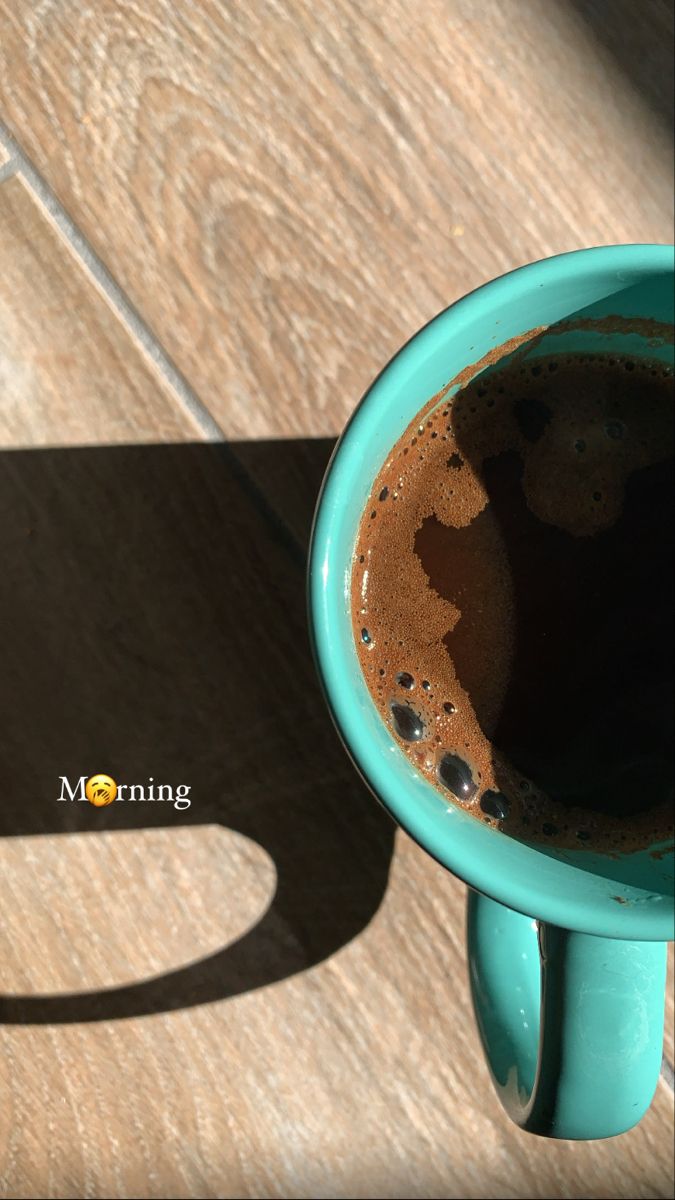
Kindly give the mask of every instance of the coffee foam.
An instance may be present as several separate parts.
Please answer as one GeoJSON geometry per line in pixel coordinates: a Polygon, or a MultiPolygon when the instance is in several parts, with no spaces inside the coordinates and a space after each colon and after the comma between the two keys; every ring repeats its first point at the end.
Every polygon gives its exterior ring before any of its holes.
{"type": "Polygon", "coordinates": [[[499,716],[514,655],[515,622],[513,580],[500,528],[490,507],[483,464],[509,452],[518,457],[522,470],[521,484],[528,510],[540,521],[578,538],[587,538],[612,527],[621,514],[626,482],[635,471],[672,455],[671,407],[661,403],[660,390],[672,384],[672,370],[659,362],[581,355],[534,360],[528,339],[522,352],[512,343],[502,348],[508,363],[484,363],[450,400],[451,385],[432,399],[407,428],[376,478],[360,525],[352,572],[352,614],[360,662],[374,701],[396,740],[414,764],[446,796],[486,822],[522,839],[614,852],[632,849],[666,838],[673,813],[658,809],[631,817],[629,833],[607,814],[555,803],[532,779],[524,777],[490,742],[489,735],[499,716]],[[434,587],[422,564],[425,545],[431,546],[444,527],[472,528],[466,559],[437,563],[434,587]],[[460,682],[460,674],[444,643],[462,617],[463,643],[471,646],[471,694],[460,682]],[[472,784],[449,796],[442,774],[457,771],[456,762],[468,764],[472,784]],[[456,579],[472,577],[471,600],[463,612],[456,579]],[[636,408],[633,400],[638,377],[644,386],[644,403],[636,408]],[[444,587],[443,571],[453,574],[453,587],[444,587]],[[413,715],[392,713],[392,703],[413,715]],[[459,603],[443,598],[453,589],[459,603]],[[545,404],[540,401],[545,371],[545,404]]]}

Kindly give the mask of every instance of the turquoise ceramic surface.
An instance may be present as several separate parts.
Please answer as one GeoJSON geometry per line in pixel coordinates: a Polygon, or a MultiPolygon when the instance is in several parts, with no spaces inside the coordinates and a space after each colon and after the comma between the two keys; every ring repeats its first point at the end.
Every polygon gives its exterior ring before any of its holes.
{"type": "MultiPolygon", "coordinates": [[[[526,845],[482,823],[453,805],[416,772],[379,717],[362,676],[352,636],[349,599],[351,559],[360,518],[373,480],[396,440],[426,401],[465,368],[511,337],[576,315],[646,317],[673,323],[674,247],[635,245],[583,250],[531,264],[487,284],[443,312],[409,341],[372,384],[338,443],[327,472],[316,512],[310,555],[309,586],[310,622],[317,664],[331,712],[350,755],[373,792],[408,833],[437,860],[469,884],[468,939],[471,989],[480,1033],[497,1092],[511,1116],[528,1131],[561,1138],[598,1138],[620,1133],[636,1123],[648,1107],[657,1082],[662,1050],[666,941],[673,937],[673,854],[630,853],[617,860],[589,852],[526,845]]],[[[672,360],[673,344],[647,345],[634,334],[576,333],[555,335],[556,352],[578,348],[608,348],[672,360]]],[[[548,353],[546,338],[535,349],[536,356],[548,353]]]]}

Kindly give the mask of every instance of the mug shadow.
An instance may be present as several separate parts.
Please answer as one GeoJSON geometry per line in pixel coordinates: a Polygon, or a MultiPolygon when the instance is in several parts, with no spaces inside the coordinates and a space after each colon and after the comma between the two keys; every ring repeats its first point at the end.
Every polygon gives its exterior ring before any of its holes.
{"type": "Polygon", "coordinates": [[[671,142],[675,112],[675,85],[673,62],[673,28],[672,9],[656,0],[643,0],[638,6],[631,0],[613,0],[611,7],[596,0],[568,0],[571,10],[584,21],[589,33],[612,58],[625,77],[627,82],[650,108],[658,121],[662,122],[671,142]]]}
{"type": "Polygon", "coordinates": [[[0,603],[5,642],[0,707],[3,747],[0,757],[0,834],[5,837],[217,823],[259,842],[275,863],[278,885],[269,909],[253,929],[217,953],[158,977],[103,991],[53,995],[0,996],[0,1022],[33,1024],[96,1021],[174,1010],[230,997],[283,979],[318,963],[360,934],[385,896],[395,827],[361,782],[337,739],[315,676],[306,629],[304,555],[313,505],[333,443],[329,438],[283,442],[119,446],[6,451],[0,457],[0,524],[5,582],[0,603]],[[149,779],[190,786],[191,807],[178,811],[169,803],[115,803],[101,809],[76,801],[59,802],[62,775],[74,782],[99,770],[141,785],[149,779]],[[289,478],[293,533],[274,519],[253,480],[270,478],[273,491],[289,478]]]}

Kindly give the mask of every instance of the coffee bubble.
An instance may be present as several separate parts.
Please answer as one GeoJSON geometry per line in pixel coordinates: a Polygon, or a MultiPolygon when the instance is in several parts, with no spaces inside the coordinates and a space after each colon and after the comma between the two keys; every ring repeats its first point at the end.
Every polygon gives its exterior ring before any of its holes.
{"type": "Polygon", "coordinates": [[[467,801],[472,799],[477,791],[477,785],[474,781],[471,769],[467,763],[456,754],[449,752],[442,757],[438,766],[438,775],[443,784],[457,799],[467,801]]]}
{"type": "Polygon", "coordinates": [[[482,795],[480,799],[480,806],[483,812],[499,820],[503,820],[509,815],[510,805],[508,798],[502,793],[488,789],[482,795]]]}
{"type": "Polygon", "coordinates": [[[395,732],[405,741],[414,742],[422,740],[425,728],[424,723],[419,714],[408,705],[394,702],[390,705],[392,721],[395,732]]]}
{"type": "Polygon", "coordinates": [[[610,420],[605,423],[604,430],[608,437],[614,440],[618,440],[622,438],[624,433],[624,426],[622,422],[618,420],[610,420]]]}

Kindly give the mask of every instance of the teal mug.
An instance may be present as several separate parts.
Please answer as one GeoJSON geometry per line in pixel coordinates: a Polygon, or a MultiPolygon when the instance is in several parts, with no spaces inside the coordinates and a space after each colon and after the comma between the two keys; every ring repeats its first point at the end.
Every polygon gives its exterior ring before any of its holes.
{"type": "Polygon", "coordinates": [[[590,318],[556,339],[556,350],[609,348],[672,361],[672,342],[646,340],[631,329],[631,318],[648,318],[673,325],[674,249],[666,246],[627,245],[577,251],[530,264],[484,285],[437,316],[402,348],[370,387],[340,439],[329,465],[316,511],[309,562],[310,625],[317,666],[331,712],[349,754],[372,791],[413,839],[469,886],[467,937],[471,990],[478,1028],[495,1087],[508,1114],[526,1131],[567,1140],[615,1136],[636,1124],[650,1105],[659,1075],[662,1053],[667,941],[673,937],[673,844],[615,857],[590,852],[525,844],[487,826],[448,801],[414,769],[379,716],[362,675],[352,635],[349,594],[352,556],[360,519],[374,479],[395,442],[428,399],[493,348],[532,329],[582,316],[590,318]],[[593,332],[593,323],[611,315],[627,319],[605,324],[611,332],[593,332]]]}

